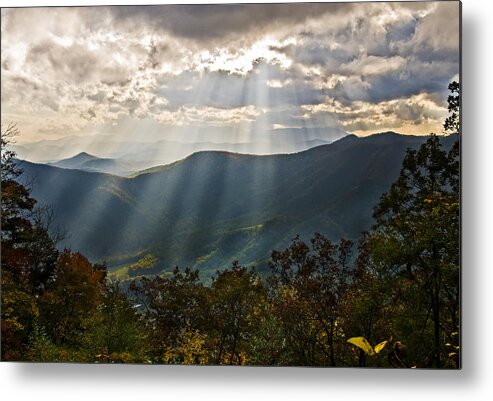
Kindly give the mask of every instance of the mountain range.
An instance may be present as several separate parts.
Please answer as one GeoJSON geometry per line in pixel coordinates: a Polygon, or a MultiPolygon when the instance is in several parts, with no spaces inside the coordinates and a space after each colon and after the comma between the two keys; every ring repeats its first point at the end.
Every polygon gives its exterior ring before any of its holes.
{"type": "MultiPolygon", "coordinates": [[[[351,135],[332,143],[315,147],[299,153],[261,156],[218,151],[198,152],[171,164],[151,168],[129,177],[72,169],[80,163],[83,168],[95,160],[89,155],[80,155],[73,160],[59,162],[58,166],[23,162],[23,179],[32,183],[32,194],[41,204],[53,207],[59,224],[66,228],[70,235],[60,245],[80,251],[95,261],[106,261],[111,271],[120,277],[142,274],[154,274],[169,271],[176,266],[198,268],[206,277],[219,268],[226,268],[234,258],[244,265],[256,265],[260,271],[265,271],[272,250],[285,248],[296,235],[307,241],[317,231],[336,241],[342,238],[357,240],[362,232],[371,228],[373,208],[398,175],[407,148],[417,149],[428,137],[384,133],[362,138],[351,135]]],[[[444,148],[450,148],[459,137],[449,136],[441,138],[444,148]]]]}
{"type": "Polygon", "coordinates": [[[245,142],[233,143],[199,142],[187,143],[167,140],[147,141],[117,140],[113,135],[93,135],[84,137],[74,136],[52,140],[44,140],[28,144],[15,144],[8,146],[15,151],[19,159],[40,163],[50,163],[60,167],[64,165],[74,166],[79,162],[86,159],[87,155],[104,160],[104,162],[91,162],[87,166],[71,167],[92,171],[105,172],[118,175],[125,175],[158,165],[169,164],[184,158],[196,152],[209,150],[224,151],[237,153],[268,154],[291,153],[302,151],[316,146],[331,143],[323,139],[297,140],[283,141],[281,136],[268,142],[245,142]]]}

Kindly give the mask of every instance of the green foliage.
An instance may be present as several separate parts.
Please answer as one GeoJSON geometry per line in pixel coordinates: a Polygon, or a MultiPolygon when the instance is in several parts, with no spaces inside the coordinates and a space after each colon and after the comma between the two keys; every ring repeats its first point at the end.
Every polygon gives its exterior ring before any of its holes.
{"type": "Polygon", "coordinates": [[[211,329],[215,336],[213,357],[216,364],[232,364],[243,365],[248,363],[252,340],[257,330],[259,314],[262,314],[266,295],[264,285],[255,272],[239,265],[238,261],[234,261],[230,270],[218,271],[213,280],[211,290],[210,315],[212,319],[211,329]]]}
{"type": "Polygon", "coordinates": [[[152,279],[144,277],[134,280],[129,287],[134,298],[143,312],[145,329],[148,334],[148,341],[151,348],[151,361],[156,362],[161,362],[163,357],[169,350],[178,348],[185,327],[192,331],[200,330],[210,322],[208,294],[209,290],[200,282],[198,272],[186,268],[183,272],[176,268],[172,275],[164,277],[157,276],[152,279]]]}
{"type": "Polygon", "coordinates": [[[104,289],[102,302],[95,313],[94,320],[84,335],[84,342],[83,347],[86,351],[88,359],[103,362],[147,363],[147,338],[142,317],[123,289],[118,281],[107,283],[104,289]]]}
{"type": "Polygon", "coordinates": [[[36,323],[35,322],[29,337],[29,342],[27,354],[27,360],[37,362],[66,362],[60,357],[60,353],[58,349],[53,343],[43,327],[36,323]]]}
{"type": "Polygon", "coordinates": [[[39,306],[37,298],[44,288],[53,278],[54,265],[58,255],[55,245],[55,241],[51,238],[43,224],[41,211],[35,209],[36,202],[30,195],[29,189],[16,181],[22,172],[15,158],[15,153],[10,151],[8,147],[18,133],[17,127],[11,124],[1,131],[1,216],[2,220],[1,229],[1,240],[2,274],[1,278],[2,292],[1,296],[2,306],[2,359],[18,359],[23,357],[23,351],[26,346],[34,319],[39,316],[39,306]]]}
{"type": "MultiPolygon", "coordinates": [[[[399,178],[382,198],[374,214],[376,224],[368,239],[373,250],[372,259],[393,274],[394,287],[400,291],[395,294],[403,308],[400,312],[403,317],[412,316],[406,335],[415,330],[415,323],[433,342],[433,354],[429,356],[434,362],[435,366],[440,367],[443,352],[444,330],[451,332],[458,330],[459,285],[459,194],[457,181],[459,174],[457,160],[458,154],[454,147],[447,153],[441,150],[439,139],[433,136],[417,151],[409,151],[405,157],[399,178]],[[433,326],[428,333],[428,321],[432,322],[433,326]]],[[[421,346],[426,343],[421,336],[417,336],[415,346],[421,346]]]]}
{"type": "Polygon", "coordinates": [[[448,97],[448,110],[450,114],[446,119],[444,123],[444,128],[446,132],[451,133],[460,133],[460,84],[454,80],[453,82],[449,84],[448,88],[451,93],[448,97]]]}
{"type": "Polygon", "coordinates": [[[272,274],[270,281],[274,290],[274,303],[290,345],[294,353],[298,355],[298,364],[309,365],[326,365],[335,366],[341,363],[337,356],[343,336],[340,325],[344,295],[347,291],[350,283],[349,261],[351,256],[352,242],[347,240],[342,240],[336,245],[317,232],[312,240],[312,250],[298,238],[293,241],[291,246],[282,252],[273,251],[272,256],[272,274]]]}
{"type": "MultiPolygon", "coordinates": [[[[375,277],[384,278],[389,290],[382,292],[391,302],[386,305],[379,305],[380,313],[385,312],[385,318],[392,323],[389,328],[396,338],[406,338],[414,358],[410,365],[442,367],[444,363],[448,366],[446,343],[451,340],[452,333],[459,331],[460,284],[459,269],[460,231],[459,144],[458,140],[448,151],[443,150],[439,138],[433,135],[417,150],[407,150],[398,179],[382,197],[374,213],[376,224],[363,242],[366,249],[365,261],[367,270],[376,273],[375,277]]],[[[453,94],[449,98],[449,110],[452,114],[445,122],[445,130],[457,132],[459,125],[459,85],[454,82],[449,86],[453,94]]],[[[406,364],[399,358],[398,366],[406,364]]],[[[364,275],[365,264],[360,267],[364,275]]]]}
{"type": "Polygon", "coordinates": [[[268,366],[274,366],[278,365],[283,366],[292,364],[293,358],[293,353],[286,339],[279,317],[275,316],[275,306],[267,300],[267,302],[263,303],[257,316],[257,327],[253,334],[250,341],[249,360],[249,364],[253,365],[268,366]]]}

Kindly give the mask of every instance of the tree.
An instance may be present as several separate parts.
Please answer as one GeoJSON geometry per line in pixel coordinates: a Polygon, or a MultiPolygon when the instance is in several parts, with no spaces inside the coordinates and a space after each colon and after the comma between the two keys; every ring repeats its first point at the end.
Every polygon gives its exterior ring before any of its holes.
{"type": "Polygon", "coordinates": [[[444,123],[444,128],[445,132],[452,133],[460,133],[460,84],[454,80],[453,82],[449,84],[448,88],[451,93],[448,97],[447,101],[448,103],[448,110],[450,114],[446,119],[444,123]]]}
{"type": "Polygon", "coordinates": [[[39,293],[46,284],[52,277],[55,264],[58,254],[55,244],[61,237],[54,238],[49,232],[53,216],[49,208],[36,207],[36,200],[31,197],[29,189],[19,181],[23,171],[14,151],[8,148],[19,132],[15,125],[11,124],[2,132],[1,141],[2,152],[1,157],[2,166],[1,173],[1,209],[2,223],[1,227],[2,255],[2,266],[4,271],[8,271],[15,280],[25,283],[29,288],[29,293],[39,293]]]}
{"type": "Polygon", "coordinates": [[[209,307],[209,301],[208,294],[210,290],[200,281],[198,271],[193,271],[187,268],[183,272],[176,268],[170,276],[149,278],[144,277],[133,281],[130,286],[130,290],[133,296],[139,304],[144,314],[144,320],[149,337],[152,357],[153,362],[169,361],[173,358],[169,354],[169,350],[178,349],[183,345],[183,336],[204,331],[204,327],[210,324],[209,307]]]}
{"type": "Polygon", "coordinates": [[[253,339],[258,330],[259,317],[262,313],[265,297],[265,289],[262,282],[254,270],[250,270],[240,265],[237,261],[233,261],[232,268],[224,271],[218,271],[213,279],[211,297],[211,316],[213,325],[210,331],[215,339],[213,347],[214,361],[218,364],[232,364],[242,365],[248,363],[253,339]]]}
{"type": "MultiPolygon", "coordinates": [[[[442,367],[443,356],[446,352],[445,345],[458,330],[459,324],[459,251],[460,247],[459,206],[460,195],[459,186],[459,145],[458,140],[448,152],[443,150],[440,139],[433,134],[419,150],[407,150],[398,179],[382,197],[374,213],[376,223],[369,238],[371,244],[373,261],[392,273],[401,285],[395,287],[396,295],[407,308],[405,314],[412,317],[413,328],[407,330],[425,333],[430,319],[432,323],[430,336],[433,340],[432,347],[433,351],[429,357],[429,363],[433,363],[435,367],[442,367]]],[[[445,130],[457,132],[459,128],[459,87],[457,83],[453,83],[449,86],[453,93],[449,98],[449,110],[453,113],[445,122],[445,130]]],[[[415,343],[423,346],[425,337],[421,336],[415,343]]]]}
{"type": "Polygon", "coordinates": [[[12,278],[18,280],[28,277],[30,268],[28,261],[26,249],[32,229],[32,224],[30,218],[36,202],[30,195],[29,191],[26,187],[19,183],[17,179],[22,173],[18,162],[15,157],[15,152],[9,149],[10,145],[19,132],[15,125],[9,124],[5,130],[2,129],[1,142],[1,216],[2,220],[1,229],[2,255],[2,266],[4,271],[8,271],[13,277],[12,278]]]}
{"type": "Polygon", "coordinates": [[[143,319],[136,306],[124,291],[120,282],[107,282],[104,288],[102,301],[84,338],[84,346],[87,350],[87,361],[96,360],[102,362],[146,362],[147,341],[143,319]]]}
{"type": "Polygon", "coordinates": [[[58,258],[54,274],[54,279],[48,286],[40,298],[40,321],[56,344],[71,346],[80,346],[82,335],[87,331],[103,299],[104,283],[106,272],[101,266],[91,264],[83,255],[65,250],[58,258]]]}
{"type": "Polygon", "coordinates": [[[206,346],[206,336],[196,329],[192,329],[187,325],[182,329],[178,340],[173,347],[168,347],[164,352],[162,359],[163,363],[168,364],[205,364],[209,363],[209,351],[206,346]]]}
{"type": "Polygon", "coordinates": [[[341,337],[341,320],[342,304],[349,282],[349,261],[351,256],[352,242],[347,240],[341,240],[338,244],[334,244],[322,235],[317,233],[311,241],[311,248],[298,238],[283,252],[273,251],[271,267],[272,271],[270,282],[274,289],[274,301],[282,324],[297,357],[296,363],[303,365],[325,365],[336,366],[341,362],[337,352],[339,341],[341,337]]]}
{"type": "MultiPolygon", "coordinates": [[[[373,246],[373,259],[387,267],[395,275],[406,281],[406,287],[400,287],[407,295],[411,295],[409,307],[414,308],[415,312],[421,312],[422,325],[426,326],[429,314],[433,322],[434,353],[433,358],[436,367],[441,367],[441,354],[444,342],[441,333],[445,324],[450,325],[453,332],[457,330],[458,303],[459,299],[459,208],[455,182],[458,174],[448,161],[456,161],[454,148],[447,153],[441,150],[440,140],[436,137],[432,137],[417,151],[408,151],[399,178],[382,198],[374,214],[376,224],[371,235],[373,246]]],[[[406,295],[401,292],[401,298],[406,295]]]]}
{"type": "Polygon", "coordinates": [[[39,307],[37,303],[37,297],[43,292],[44,288],[53,277],[54,268],[58,253],[55,246],[55,242],[50,236],[44,223],[39,209],[35,209],[36,202],[30,195],[29,189],[20,183],[21,169],[15,154],[9,147],[19,132],[15,125],[9,124],[1,135],[1,217],[2,295],[2,358],[16,360],[22,359],[24,350],[29,339],[29,332],[35,319],[39,314],[39,307]]]}
{"type": "MultiPolygon", "coordinates": [[[[388,338],[392,330],[392,318],[398,305],[391,296],[394,281],[391,275],[371,258],[372,247],[365,233],[360,240],[357,257],[354,263],[354,267],[350,273],[350,283],[342,302],[343,330],[347,337],[363,337],[373,344],[380,343],[388,338]]],[[[367,366],[367,362],[376,363],[381,363],[380,359],[368,359],[367,354],[361,349],[351,364],[363,367],[367,366]]]]}

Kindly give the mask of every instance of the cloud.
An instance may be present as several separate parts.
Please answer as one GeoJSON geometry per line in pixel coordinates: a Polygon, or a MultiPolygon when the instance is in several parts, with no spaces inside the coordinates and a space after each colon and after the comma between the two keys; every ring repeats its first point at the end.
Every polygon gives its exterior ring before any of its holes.
{"type": "Polygon", "coordinates": [[[215,44],[229,40],[236,40],[244,38],[246,34],[250,33],[255,37],[267,32],[271,32],[286,26],[301,25],[309,18],[319,17],[329,13],[333,15],[347,13],[353,6],[349,4],[327,3],[316,3],[294,4],[286,3],[284,4],[237,4],[181,5],[112,7],[108,9],[114,20],[129,26],[144,25],[155,31],[161,31],[202,44],[212,40],[215,44]]]}
{"type": "Polygon", "coordinates": [[[427,14],[416,28],[414,35],[408,44],[414,51],[437,52],[442,57],[446,53],[456,57],[459,40],[459,9],[460,5],[458,1],[447,1],[439,3],[433,3],[434,11],[427,14]]]}
{"type": "Polygon", "coordinates": [[[2,119],[15,119],[29,138],[36,139],[88,132],[96,127],[123,127],[123,121],[137,133],[152,126],[157,132],[161,128],[164,136],[178,126],[182,132],[208,131],[221,127],[221,135],[241,130],[272,136],[289,131],[288,139],[297,135],[309,137],[334,137],[349,130],[364,134],[385,127],[404,127],[418,133],[428,133],[430,128],[439,127],[444,116],[447,85],[459,72],[459,15],[457,2],[369,3],[341,3],[129,6],[53,8],[2,9],[2,46],[1,53],[2,119]]]}
{"type": "MultiPolygon", "coordinates": [[[[334,99],[322,104],[302,107],[306,112],[305,116],[309,118],[326,114],[336,118],[344,129],[351,132],[357,132],[361,134],[365,134],[390,130],[401,131],[403,127],[417,126],[425,122],[427,128],[432,128],[435,133],[442,133],[441,124],[446,115],[446,110],[438,99],[431,95],[424,93],[406,98],[388,100],[375,103],[361,101],[353,102],[349,107],[334,99]]],[[[405,133],[415,133],[415,128],[412,132],[402,132],[405,133]]]]}

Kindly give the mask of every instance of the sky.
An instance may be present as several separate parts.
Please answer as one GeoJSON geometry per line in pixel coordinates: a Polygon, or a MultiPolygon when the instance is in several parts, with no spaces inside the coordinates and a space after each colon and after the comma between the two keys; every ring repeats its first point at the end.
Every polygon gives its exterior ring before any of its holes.
{"type": "Polygon", "coordinates": [[[18,144],[63,138],[110,136],[118,141],[152,142],[166,140],[188,143],[207,141],[218,143],[258,142],[274,144],[285,141],[300,142],[318,139],[331,141],[350,133],[362,136],[390,130],[406,134],[442,133],[443,120],[447,115],[447,83],[458,79],[460,58],[459,45],[459,2],[266,4],[226,5],[180,5],[108,7],[1,9],[1,123],[15,122],[21,132],[18,144]]]}

